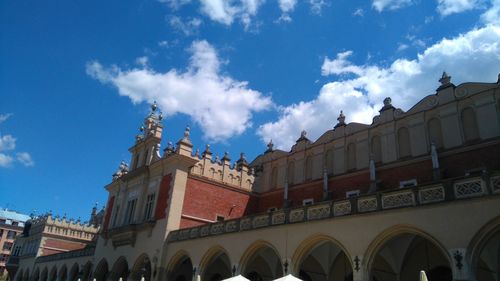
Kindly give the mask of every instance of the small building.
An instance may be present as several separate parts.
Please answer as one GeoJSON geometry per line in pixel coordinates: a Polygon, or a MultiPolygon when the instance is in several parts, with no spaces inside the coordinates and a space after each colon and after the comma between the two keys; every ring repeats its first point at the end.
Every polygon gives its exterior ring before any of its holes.
{"type": "Polygon", "coordinates": [[[14,240],[19,234],[21,234],[24,227],[24,223],[31,217],[11,210],[5,209],[0,208],[0,269],[0,275],[4,275],[6,269],[5,265],[11,254],[13,250],[14,240]]]}

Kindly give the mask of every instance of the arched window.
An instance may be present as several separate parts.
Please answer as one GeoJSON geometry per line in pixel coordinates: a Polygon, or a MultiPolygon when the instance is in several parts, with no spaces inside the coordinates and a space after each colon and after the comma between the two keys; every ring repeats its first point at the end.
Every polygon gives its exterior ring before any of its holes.
{"type": "Polygon", "coordinates": [[[334,156],[333,149],[328,149],[330,150],[327,150],[325,159],[326,163],[326,167],[328,175],[333,173],[333,166],[334,156]]]}
{"type": "Polygon", "coordinates": [[[348,170],[352,170],[356,169],[356,147],[355,143],[350,143],[347,147],[347,168],[348,170]]]}
{"type": "Polygon", "coordinates": [[[442,132],[441,127],[440,120],[436,118],[432,118],[428,123],[428,131],[429,139],[430,143],[434,143],[437,149],[438,148],[442,148],[443,146],[442,132]]]}
{"type": "Polygon", "coordinates": [[[377,163],[382,161],[381,140],[379,136],[373,136],[371,142],[371,151],[374,162],[377,163]]]}
{"type": "Polygon", "coordinates": [[[277,167],[273,167],[272,169],[271,176],[271,183],[270,181],[271,188],[273,188],[277,187],[277,177],[278,171],[277,167]]]}
{"type": "Polygon", "coordinates": [[[479,139],[479,134],[474,110],[470,107],[466,108],[462,110],[461,118],[465,141],[472,141],[478,139],[479,139]]]}
{"type": "Polygon", "coordinates": [[[402,158],[410,156],[411,156],[410,138],[408,129],[405,127],[403,127],[398,130],[398,137],[399,157],[402,158]]]}
{"type": "Polygon", "coordinates": [[[288,165],[287,176],[288,182],[289,184],[293,184],[294,183],[295,173],[295,166],[294,161],[290,161],[288,165]]]}
{"type": "Polygon", "coordinates": [[[312,156],[308,156],[306,159],[305,166],[306,180],[310,180],[312,179],[313,171],[313,165],[312,156]]]}

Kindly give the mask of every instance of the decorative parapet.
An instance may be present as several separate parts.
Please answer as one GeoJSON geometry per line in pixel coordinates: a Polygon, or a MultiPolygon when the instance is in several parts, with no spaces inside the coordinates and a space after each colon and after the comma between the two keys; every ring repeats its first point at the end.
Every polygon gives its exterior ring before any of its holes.
{"type": "Polygon", "coordinates": [[[490,184],[492,192],[493,193],[497,194],[500,193],[500,175],[495,175],[490,178],[490,184]]]}
{"type": "MultiPolygon", "coordinates": [[[[486,189],[487,184],[479,177],[456,180],[448,189],[442,184],[436,184],[424,186],[418,186],[383,192],[330,202],[323,202],[313,205],[281,210],[265,214],[259,214],[242,218],[209,224],[193,228],[184,229],[170,232],[168,241],[173,242],[228,233],[258,229],[278,225],[298,223],[317,220],[328,219],[362,213],[388,210],[396,208],[418,207],[433,203],[438,204],[453,200],[472,198],[480,196],[488,196],[486,189]]],[[[489,178],[492,191],[491,196],[498,196],[500,188],[500,175],[496,175],[489,178]]]]}
{"type": "Polygon", "coordinates": [[[420,188],[418,192],[419,200],[420,204],[425,204],[438,202],[446,200],[445,199],[445,191],[444,186],[440,185],[436,185],[438,186],[433,186],[422,188],[420,188]]]}
{"type": "Polygon", "coordinates": [[[388,209],[402,207],[413,206],[416,204],[413,190],[408,190],[404,190],[398,191],[385,194],[382,195],[382,208],[384,209],[388,209]]]}
{"type": "MultiPolygon", "coordinates": [[[[251,191],[254,181],[254,176],[251,172],[248,167],[243,164],[231,166],[228,155],[225,155],[222,161],[217,159],[212,162],[211,156],[207,158],[207,154],[203,154],[206,156],[200,159],[196,156],[193,157],[199,160],[190,170],[191,175],[197,176],[221,183],[251,191]]],[[[243,154],[238,162],[243,163],[244,158],[243,154]]]]}
{"type": "Polygon", "coordinates": [[[480,179],[482,178],[471,178],[473,179],[468,179],[460,181],[454,183],[454,194],[457,199],[466,198],[481,196],[486,194],[486,188],[484,182],[480,179]]]}
{"type": "Polygon", "coordinates": [[[100,227],[92,224],[82,222],[80,219],[76,220],[68,219],[64,216],[60,218],[49,213],[49,214],[42,216],[36,218],[31,220],[32,225],[30,231],[30,235],[42,232],[51,234],[59,236],[63,236],[75,239],[90,241],[94,240],[95,235],[99,232],[100,227]]]}

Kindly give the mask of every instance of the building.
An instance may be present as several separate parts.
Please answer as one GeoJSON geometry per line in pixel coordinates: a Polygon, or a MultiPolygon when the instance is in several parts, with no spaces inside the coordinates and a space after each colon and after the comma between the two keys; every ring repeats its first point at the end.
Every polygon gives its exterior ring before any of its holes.
{"type": "Polygon", "coordinates": [[[1,251],[0,262],[0,275],[4,274],[6,269],[5,265],[12,252],[13,248],[14,239],[23,231],[24,224],[30,217],[27,215],[22,214],[6,209],[0,209],[0,247],[1,251]]]}
{"type": "Polygon", "coordinates": [[[419,270],[427,270],[429,280],[500,280],[500,82],[452,84],[449,76],[444,72],[435,94],[427,96],[406,112],[394,107],[389,97],[371,124],[346,123],[344,113],[340,113],[337,124],[313,142],[304,131],[289,151],[276,150],[270,142],[267,150],[249,163],[242,154],[233,165],[228,154],[215,158],[208,145],[201,154],[193,148],[188,127],[175,146],[170,142],[162,154],[160,148],[163,132],[162,117],[154,103],[131,149],[131,165],[122,162],[106,188],[109,194],[103,221],[94,247],[83,253],[79,250],[45,256],[19,257],[15,281],[131,280],[215,281],[239,274],[256,281],[267,281],[289,274],[311,281],[335,280],[380,281],[417,280],[419,270]]]}

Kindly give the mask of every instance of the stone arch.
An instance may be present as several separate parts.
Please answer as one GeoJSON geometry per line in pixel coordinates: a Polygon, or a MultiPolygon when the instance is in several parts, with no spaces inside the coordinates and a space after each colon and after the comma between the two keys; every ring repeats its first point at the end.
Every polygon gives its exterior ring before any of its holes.
{"type": "Polygon", "coordinates": [[[283,276],[283,271],[282,260],[277,249],[273,245],[266,241],[262,240],[258,240],[250,245],[241,257],[239,265],[241,274],[252,281],[264,281],[273,280],[283,276]]]}
{"type": "Polygon", "coordinates": [[[46,267],[45,266],[40,275],[39,281],[48,281],[48,268],[46,267]]]}
{"type": "Polygon", "coordinates": [[[443,139],[441,123],[440,119],[436,118],[432,118],[427,122],[428,130],[429,144],[434,143],[437,149],[438,148],[442,148],[443,146],[443,139]]]}
{"type": "Polygon", "coordinates": [[[104,258],[103,257],[99,263],[98,263],[96,268],[93,274],[93,278],[97,280],[95,281],[106,281],[108,277],[109,273],[109,266],[107,260],[104,258]]]}
{"type": "Polygon", "coordinates": [[[354,142],[352,142],[347,145],[346,154],[347,155],[346,160],[346,170],[348,171],[355,170],[357,167],[357,162],[356,147],[356,143],[354,142]]]}
{"type": "Polygon", "coordinates": [[[418,274],[420,270],[424,270],[428,273],[429,280],[452,280],[452,276],[451,265],[453,264],[450,256],[445,247],[436,239],[431,235],[415,227],[407,225],[398,225],[389,228],[379,234],[372,242],[365,253],[363,263],[367,270],[370,280],[386,281],[397,280],[418,280],[418,274]],[[441,279],[435,279],[431,276],[438,274],[441,279]],[[426,255],[421,256],[422,252],[426,255]]]}
{"type": "Polygon", "coordinates": [[[476,233],[469,244],[467,252],[466,261],[471,265],[471,273],[475,276],[475,280],[487,281],[494,280],[499,280],[500,276],[500,215],[487,223],[476,233]]]}
{"type": "Polygon", "coordinates": [[[169,264],[167,266],[167,280],[172,281],[188,281],[192,280],[194,268],[193,267],[192,261],[189,254],[185,250],[181,250],[174,255],[170,260],[169,264]]]}
{"type": "Polygon", "coordinates": [[[294,267],[291,272],[303,280],[315,281],[324,280],[352,280],[352,271],[353,265],[348,251],[339,241],[330,236],[322,234],[315,234],[302,241],[295,251],[292,257],[292,263],[294,267]],[[317,276],[313,276],[307,271],[315,272],[317,276]],[[320,271],[310,270],[314,268],[320,271]],[[322,272],[325,275],[319,276],[322,272]]]}
{"type": "Polygon", "coordinates": [[[128,263],[125,257],[124,256],[120,256],[115,262],[113,265],[112,269],[109,274],[109,280],[112,281],[118,281],[121,277],[121,281],[126,281],[129,275],[129,268],[128,263]]]}
{"type": "Polygon", "coordinates": [[[79,276],[78,277],[79,271],[79,267],[78,263],[75,262],[71,268],[69,272],[68,281],[77,281],[79,276]]]}
{"type": "Polygon", "coordinates": [[[142,280],[143,276],[145,281],[150,281],[151,279],[152,272],[151,261],[148,256],[148,255],[144,253],[138,257],[135,262],[131,270],[131,272],[129,280],[137,281],[142,280]]]}
{"type": "Polygon", "coordinates": [[[373,136],[372,136],[370,144],[370,152],[372,156],[375,163],[378,163],[382,161],[382,151],[381,138],[379,135],[375,135],[373,136]]]}
{"type": "Polygon", "coordinates": [[[199,273],[201,277],[201,280],[212,281],[216,281],[225,279],[229,278],[233,275],[232,271],[231,262],[229,256],[227,252],[222,246],[217,245],[210,248],[204,255],[201,260],[199,268],[199,273]]]}
{"type": "Polygon", "coordinates": [[[92,274],[92,266],[93,266],[91,262],[89,260],[82,268],[81,273],[82,271],[82,275],[81,280],[84,281],[89,281],[92,274]]]}
{"type": "Polygon", "coordinates": [[[464,141],[467,142],[473,141],[479,139],[479,134],[477,121],[476,114],[474,110],[471,106],[466,106],[468,107],[464,107],[461,111],[461,123],[464,135],[464,141]]]}
{"type": "Polygon", "coordinates": [[[38,267],[36,267],[31,277],[31,281],[39,281],[40,279],[40,268],[38,267]]]}
{"type": "Polygon", "coordinates": [[[67,281],[67,267],[65,264],[60,268],[59,272],[58,277],[60,281],[67,281]]]}
{"type": "Polygon", "coordinates": [[[57,279],[57,269],[56,265],[54,265],[51,270],[48,278],[48,281],[56,281],[57,279]]]}
{"type": "Polygon", "coordinates": [[[404,127],[400,127],[397,132],[398,142],[398,150],[399,158],[403,158],[411,156],[411,152],[410,137],[408,128],[404,127]]]}

